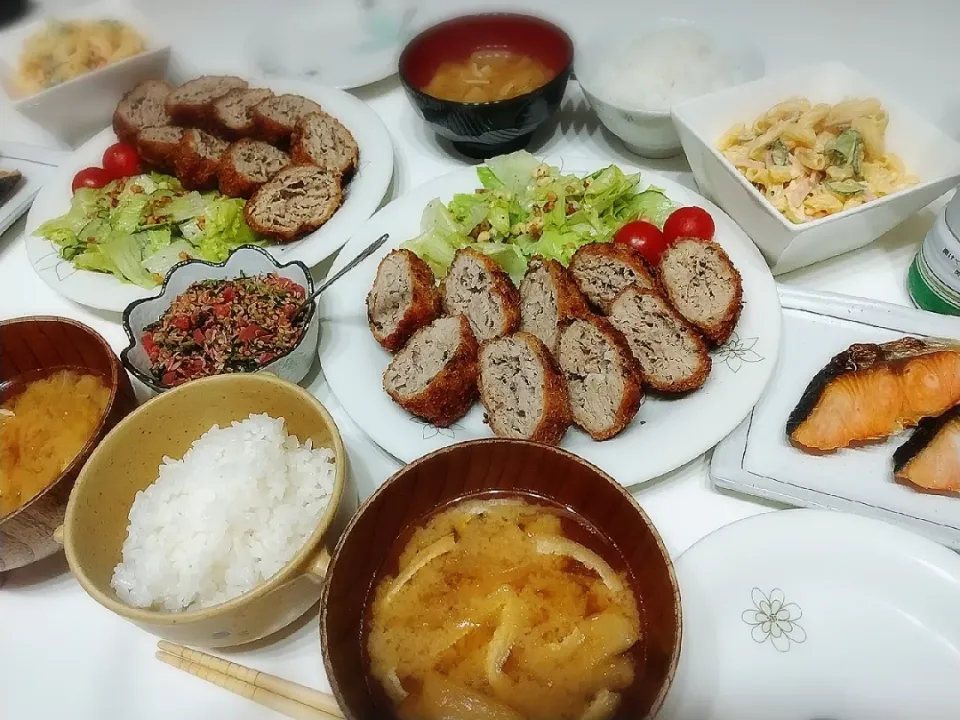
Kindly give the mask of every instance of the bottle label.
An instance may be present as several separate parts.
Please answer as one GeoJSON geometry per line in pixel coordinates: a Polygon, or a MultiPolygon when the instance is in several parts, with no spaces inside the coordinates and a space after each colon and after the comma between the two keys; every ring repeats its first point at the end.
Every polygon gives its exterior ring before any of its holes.
{"type": "Polygon", "coordinates": [[[929,289],[945,301],[956,307],[960,307],[960,241],[952,233],[946,223],[945,214],[941,212],[934,226],[926,235],[917,258],[917,268],[920,278],[929,289]]]}

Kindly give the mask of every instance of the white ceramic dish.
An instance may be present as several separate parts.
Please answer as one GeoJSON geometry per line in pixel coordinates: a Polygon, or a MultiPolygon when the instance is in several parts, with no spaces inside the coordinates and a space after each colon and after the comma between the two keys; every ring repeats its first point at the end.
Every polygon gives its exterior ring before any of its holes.
{"type": "Polygon", "coordinates": [[[960,144],[883,90],[840,62],[830,62],[781,73],[676,105],[672,113],[685,152],[700,190],[724,209],[757,244],[777,275],[865,246],[958,184],[960,177],[960,144]],[[887,148],[900,156],[908,172],[919,177],[919,184],[841,213],[799,225],[790,222],[766,200],[716,148],[717,141],[736,122],[750,122],[777,103],[793,96],[803,96],[814,102],[835,103],[850,97],[877,97],[890,116],[886,136],[887,148]]]}
{"type": "Polygon", "coordinates": [[[603,64],[621,55],[626,48],[644,41],[658,33],[686,28],[698,31],[708,38],[712,46],[729,58],[733,74],[731,85],[745,82],[764,76],[765,60],[759,50],[743,38],[732,38],[728,35],[691,21],[677,18],[660,18],[649,21],[630,23],[619,19],[596,34],[593,40],[577,48],[576,77],[586,97],[605,127],[622,140],[629,150],[643,157],[658,158],[668,157],[681,153],[681,144],[670,111],[619,104],[605,95],[597,79],[603,64]]]}
{"type": "MultiPolygon", "coordinates": [[[[306,296],[313,292],[313,282],[308,268],[302,263],[296,261],[280,264],[261,248],[252,246],[238,248],[224,263],[214,264],[193,260],[177,264],[170,270],[158,295],[132,303],[123,313],[122,322],[129,344],[120,354],[121,362],[135,377],[156,393],[170,389],[157,382],[150,372],[150,363],[142,344],[142,336],[146,326],[158,320],[177,296],[181,294],[193,283],[207,279],[225,279],[273,273],[293,281],[305,289],[306,296]]],[[[287,353],[261,368],[258,372],[269,372],[291,382],[298,383],[307,375],[313,363],[319,335],[319,316],[314,305],[308,309],[307,329],[298,345],[287,353]]]]}
{"type": "MultiPolygon", "coordinates": [[[[616,438],[597,443],[579,430],[570,429],[561,446],[599,466],[628,487],[679,467],[712,447],[738,424],[760,396],[770,376],[779,345],[780,313],[775,284],[759,252],[721,210],[682,186],[654,174],[644,173],[644,182],[662,187],[673,200],[685,205],[700,205],[711,213],[717,225],[716,240],[723,245],[743,277],[745,306],[734,337],[714,355],[713,372],[703,388],[679,400],[659,400],[648,396],[632,424],[616,438]]],[[[406,240],[418,234],[422,210],[433,197],[448,200],[456,192],[472,193],[479,185],[474,168],[466,168],[427,183],[386,206],[355,234],[330,271],[335,272],[385,231],[392,235],[386,245],[324,294],[320,308],[323,326],[320,348],[322,366],[329,385],[349,415],[382,448],[405,463],[456,442],[491,436],[479,402],[464,418],[449,428],[439,429],[412,416],[393,403],[382,387],[382,375],[391,357],[374,341],[367,323],[365,299],[374,279],[379,260],[406,240]]],[[[604,161],[566,156],[545,161],[563,167],[565,172],[588,173],[606,165],[604,161]]]]}
{"type": "MultiPolygon", "coordinates": [[[[375,212],[387,191],[393,172],[393,149],[389,134],[376,113],[360,100],[340,90],[319,86],[303,81],[275,79],[271,81],[251,81],[279,92],[301,94],[320,103],[326,111],[340,120],[353,134],[360,148],[360,165],[346,189],[343,205],[324,226],[296,241],[283,244],[269,243],[264,247],[280,262],[297,260],[311,267],[335,253],[359,226],[375,212]]],[[[124,283],[107,274],[78,270],[58,256],[53,243],[31,234],[44,222],[69,211],[72,179],[78,170],[91,165],[99,165],[104,150],[117,140],[109,127],[76,150],[36,198],[27,220],[26,250],[33,267],[49,286],[70,300],[99,309],[121,312],[133,301],[150,296],[153,291],[124,283]]]]}
{"type": "Polygon", "coordinates": [[[110,123],[115,108],[123,93],[147,78],[166,77],[170,60],[170,43],[155,31],[155,24],[148,21],[126,0],[106,0],[55,13],[55,19],[116,19],[131,25],[145,40],[146,50],[140,54],[103,67],[32,95],[22,97],[17,93],[13,76],[18,65],[24,43],[29,37],[43,28],[48,18],[20,25],[0,34],[0,72],[5,90],[15,108],[67,145],[74,146],[86,140],[110,123]]]}
{"type": "Polygon", "coordinates": [[[814,293],[780,288],[784,322],[780,358],[776,370],[777,382],[771,385],[744,424],[719,445],[712,458],[711,475],[716,486],[793,505],[834,509],[862,514],[897,523],[960,551],[960,498],[923,493],[895,482],[892,473],[892,454],[909,436],[909,431],[880,444],[818,456],[806,454],[790,445],[785,434],[786,419],[811,379],[835,355],[857,342],[885,342],[905,335],[960,338],[960,318],[938,315],[900,306],[827,293],[814,293]]]}
{"type": "Polygon", "coordinates": [[[399,55],[405,43],[413,34],[412,26],[417,10],[411,2],[394,0],[381,3],[343,2],[305,7],[298,6],[295,12],[266,28],[252,34],[249,41],[257,72],[266,76],[306,79],[344,89],[364,86],[391,76],[397,72],[399,55]]]}
{"type": "Polygon", "coordinates": [[[811,510],[790,510],[759,515],[721,528],[687,550],[675,564],[681,594],[684,628],[679,665],[660,720],[858,720],[953,719],[960,699],[960,620],[955,609],[960,601],[960,557],[919,536],[883,522],[848,514],[811,510]]]}

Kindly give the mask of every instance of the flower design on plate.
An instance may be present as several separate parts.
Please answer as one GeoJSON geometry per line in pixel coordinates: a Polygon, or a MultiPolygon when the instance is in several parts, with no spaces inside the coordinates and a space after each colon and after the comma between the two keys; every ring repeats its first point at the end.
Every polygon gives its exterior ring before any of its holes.
{"type": "Polygon", "coordinates": [[[454,423],[448,427],[442,428],[434,425],[420,418],[411,415],[411,420],[422,427],[422,436],[423,440],[429,440],[439,435],[451,439],[456,439],[456,430],[464,429],[458,423],[454,423]]]}
{"type": "Polygon", "coordinates": [[[776,587],[768,595],[756,587],[752,591],[751,596],[753,607],[744,611],[741,616],[742,621],[752,627],[751,636],[756,643],[762,644],[769,640],[778,652],[787,652],[793,644],[803,643],[807,638],[806,632],[797,622],[802,616],[802,609],[795,603],[786,603],[783,591],[776,587]]]}
{"type": "Polygon", "coordinates": [[[758,341],[759,337],[747,338],[741,338],[735,331],[726,343],[717,349],[716,354],[719,361],[724,363],[735,373],[739,372],[744,363],[756,363],[766,359],[753,349],[758,341]]]}

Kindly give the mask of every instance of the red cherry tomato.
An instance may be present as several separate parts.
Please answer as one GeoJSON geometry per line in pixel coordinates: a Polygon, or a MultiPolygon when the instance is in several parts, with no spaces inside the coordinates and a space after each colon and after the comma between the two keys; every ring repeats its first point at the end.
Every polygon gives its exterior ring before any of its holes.
{"type": "Polygon", "coordinates": [[[614,242],[628,246],[641,255],[651,265],[657,265],[661,256],[666,249],[668,245],[663,233],[654,225],[645,221],[638,220],[627,223],[618,230],[614,237],[614,242]]]}
{"type": "Polygon", "coordinates": [[[678,208],[667,219],[663,228],[663,233],[668,243],[673,243],[677,238],[686,237],[691,237],[709,240],[713,239],[715,232],[715,224],[709,213],[698,207],[691,206],[678,208]]]}
{"type": "Polygon", "coordinates": [[[81,187],[99,189],[103,187],[111,181],[109,174],[101,168],[93,167],[88,167],[78,172],[75,176],[72,182],[72,191],[74,192],[81,187]]]}
{"type": "Polygon", "coordinates": [[[112,145],[105,151],[102,159],[104,170],[114,179],[133,176],[141,173],[141,161],[135,148],[131,144],[119,142],[112,145]]]}

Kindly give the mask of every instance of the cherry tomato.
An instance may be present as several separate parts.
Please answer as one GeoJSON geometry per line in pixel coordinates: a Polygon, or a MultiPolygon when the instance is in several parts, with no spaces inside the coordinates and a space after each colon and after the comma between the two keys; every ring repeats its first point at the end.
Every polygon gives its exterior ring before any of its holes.
{"type": "Polygon", "coordinates": [[[74,192],[81,187],[99,189],[103,187],[110,182],[112,178],[102,168],[92,167],[88,167],[78,172],[75,176],[72,182],[72,191],[74,192]]]}
{"type": "Polygon", "coordinates": [[[668,243],[673,243],[677,238],[686,237],[691,237],[709,240],[713,239],[715,232],[715,224],[709,213],[698,207],[691,206],[678,208],[667,219],[663,228],[663,233],[668,243]]]}
{"type": "Polygon", "coordinates": [[[102,159],[104,169],[111,179],[134,176],[141,173],[141,161],[135,148],[127,143],[118,142],[107,148],[102,159]]]}
{"type": "Polygon", "coordinates": [[[663,233],[654,225],[645,221],[638,220],[627,223],[618,230],[614,237],[614,242],[628,246],[641,255],[651,265],[657,265],[661,256],[666,249],[668,245],[663,233]]]}

